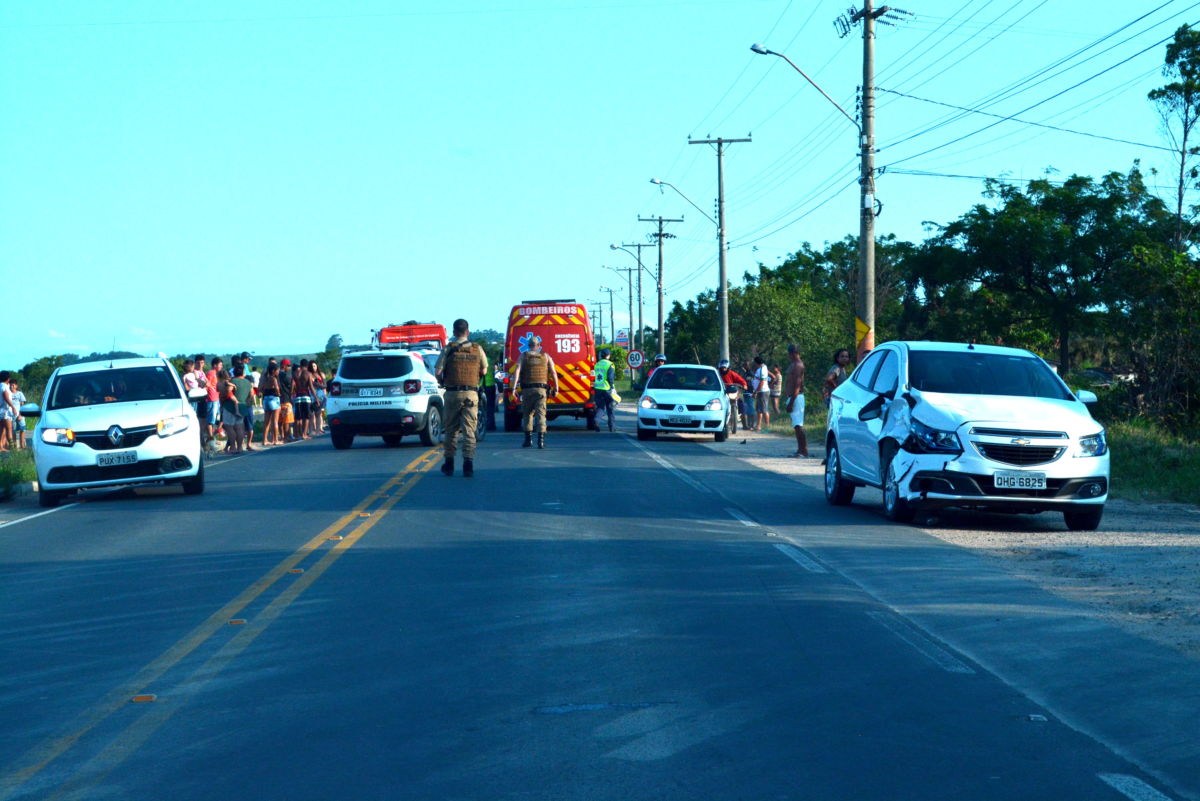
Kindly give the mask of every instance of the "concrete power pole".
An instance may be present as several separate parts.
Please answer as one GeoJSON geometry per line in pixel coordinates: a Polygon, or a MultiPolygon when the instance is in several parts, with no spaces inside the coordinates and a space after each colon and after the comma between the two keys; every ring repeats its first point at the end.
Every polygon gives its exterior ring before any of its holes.
{"type": "Polygon", "coordinates": [[[644,351],[644,330],[643,313],[644,307],[642,281],[642,274],[645,269],[642,262],[641,253],[642,249],[653,245],[642,243],[624,243],[620,247],[629,248],[636,248],[636,255],[638,266],[636,294],[637,292],[637,307],[638,311],[637,320],[637,349],[644,351]]]}
{"type": "Polygon", "coordinates": [[[628,349],[631,350],[635,348],[634,329],[635,319],[633,313],[633,278],[628,274],[637,270],[640,274],[640,266],[637,268],[632,267],[624,268],[620,268],[605,266],[605,268],[618,273],[626,273],[621,277],[627,282],[628,296],[628,306],[629,336],[628,349]]]}
{"type": "Polygon", "coordinates": [[[608,302],[609,308],[609,325],[610,335],[609,344],[615,344],[616,337],[616,332],[614,312],[613,295],[616,290],[603,286],[599,288],[601,292],[607,292],[609,296],[608,302]]]}
{"type": "MultiPolygon", "coordinates": [[[[875,23],[890,13],[910,16],[909,12],[887,6],[874,8],[874,0],[864,0],[863,8],[835,21],[840,35],[845,37],[856,23],[862,22],[863,47],[862,120],[860,141],[861,157],[860,188],[859,287],[858,318],[866,329],[857,350],[860,357],[875,346],[875,218],[877,214],[875,155],[875,23]]],[[[896,23],[885,19],[882,23],[892,25],[896,23]]],[[[860,328],[856,322],[856,339],[860,328]]]]}
{"type": "Polygon", "coordinates": [[[684,222],[682,218],[676,219],[670,219],[659,216],[655,218],[637,218],[641,222],[653,222],[657,224],[657,232],[650,235],[656,239],[658,255],[658,267],[656,277],[658,300],[658,316],[657,335],[659,352],[666,355],[665,328],[665,308],[663,278],[663,241],[667,238],[674,238],[673,234],[664,233],[664,223],[684,222]]]}
{"type": "Polygon", "coordinates": [[[719,345],[720,359],[730,359],[730,341],[728,299],[728,287],[726,259],[727,255],[723,169],[724,146],[728,144],[752,142],[750,138],[726,139],[719,137],[715,139],[689,140],[689,144],[716,144],[718,175],[718,222],[719,272],[717,298],[720,326],[719,345]]]}

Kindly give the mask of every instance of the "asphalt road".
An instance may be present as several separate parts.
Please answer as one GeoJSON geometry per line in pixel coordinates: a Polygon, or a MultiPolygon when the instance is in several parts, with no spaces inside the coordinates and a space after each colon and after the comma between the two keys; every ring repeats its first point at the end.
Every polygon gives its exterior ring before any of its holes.
{"type": "Polygon", "coordinates": [[[676,439],[646,443],[566,424],[552,432],[547,451],[520,449],[518,435],[489,434],[474,479],[442,477],[437,453],[412,444],[390,449],[368,441],[338,452],[323,439],[213,465],[206,495],[191,498],[171,489],[98,493],[60,511],[0,527],[0,799],[133,799],[295,801],[338,799],[920,799],[1183,799],[1200,789],[1195,690],[1171,692],[1195,672],[1152,648],[1124,662],[1110,648],[1132,645],[992,571],[967,554],[887,523],[871,508],[830,509],[817,494],[695,442],[676,439]],[[1097,688],[1086,660],[1114,666],[1120,685],[1097,688]]]}

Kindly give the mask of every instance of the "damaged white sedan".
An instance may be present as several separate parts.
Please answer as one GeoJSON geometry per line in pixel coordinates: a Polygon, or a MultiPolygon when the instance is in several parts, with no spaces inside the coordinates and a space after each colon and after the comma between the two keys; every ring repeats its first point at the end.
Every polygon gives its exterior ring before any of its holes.
{"type": "Polygon", "coordinates": [[[894,521],[909,522],[917,511],[956,507],[1027,513],[1060,510],[1070,530],[1095,530],[1100,524],[1109,490],[1109,455],[1104,429],[1091,415],[1086,405],[1097,400],[1091,392],[1073,393],[1049,365],[1030,351],[1012,348],[936,342],[888,342],[873,350],[831,397],[826,438],[825,495],[831,505],[849,504],[858,486],[882,488],[885,513],[894,521]]]}

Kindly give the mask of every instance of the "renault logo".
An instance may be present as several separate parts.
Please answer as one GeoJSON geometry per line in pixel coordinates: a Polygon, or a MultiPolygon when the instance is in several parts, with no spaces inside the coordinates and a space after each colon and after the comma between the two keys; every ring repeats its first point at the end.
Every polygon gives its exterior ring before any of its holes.
{"type": "Polygon", "coordinates": [[[682,405],[678,405],[675,407],[675,411],[680,412],[685,411],[685,407],[682,405]]]}
{"type": "Polygon", "coordinates": [[[115,446],[120,446],[124,439],[125,433],[121,427],[117,425],[113,425],[107,430],[106,434],[109,441],[115,446]]]}
{"type": "Polygon", "coordinates": [[[1015,438],[1011,440],[1011,444],[1021,446],[1027,446],[1031,444],[1031,440],[1026,438],[1015,438]]]}

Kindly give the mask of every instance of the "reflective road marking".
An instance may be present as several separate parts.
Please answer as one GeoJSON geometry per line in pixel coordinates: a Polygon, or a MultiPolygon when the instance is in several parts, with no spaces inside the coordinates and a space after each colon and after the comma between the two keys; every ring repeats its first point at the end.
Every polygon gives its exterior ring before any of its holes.
{"type": "MultiPolygon", "coordinates": [[[[434,463],[435,449],[429,449],[367,496],[353,508],[311,539],[232,600],[228,602],[154,660],[142,668],[133,678],[110,691],[102,699],[79,715],[65,734],[53,737],[33,748],[8,768],[0,778],[0,801],[10,798],[23,785],[70,749],[89,732],[119,710],[125,709],[131,696],[143,694],[148,686],[181,661],[217,632],[227,628],[229,620],[267,590],[314,551],[321,547],[333,534],[358,521],[357,514],[386,496],[416,470],[424,470],[434,463]]],[[[293,588],[306,579],[305,587],[320,573],[314,568],[293,583],[293,588]]],[[[373,516],[359,525],[368,527],[381,518],[373,516]]],[[[353,541],[338,543],[331,551],[348,547],[353,541]]],[[[261,630],[256,627],[249,627],[242,632],[261,630]]]]}

